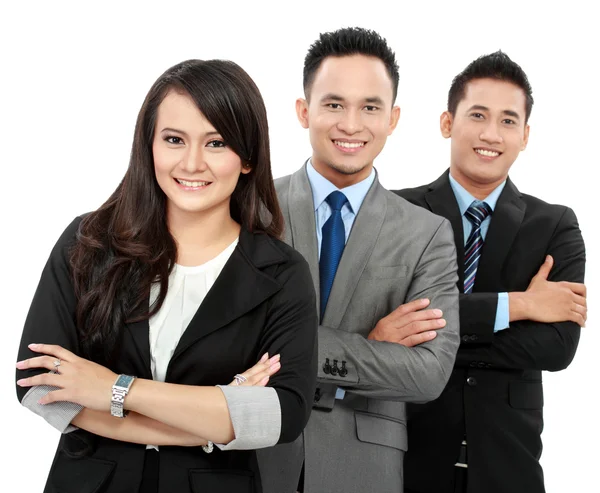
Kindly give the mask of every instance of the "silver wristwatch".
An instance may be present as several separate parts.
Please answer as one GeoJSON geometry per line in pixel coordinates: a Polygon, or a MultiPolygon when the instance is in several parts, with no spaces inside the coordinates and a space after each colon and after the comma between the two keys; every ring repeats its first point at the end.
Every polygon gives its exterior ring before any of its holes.
{"type": "Polygon", "coordinates": [[[124,400],[130,389],[135,377],[127,375],[119,375],[112,387],[111,410],[111,415],[120,418],[126,417],[128,411],[124,410],[124,400]]]}

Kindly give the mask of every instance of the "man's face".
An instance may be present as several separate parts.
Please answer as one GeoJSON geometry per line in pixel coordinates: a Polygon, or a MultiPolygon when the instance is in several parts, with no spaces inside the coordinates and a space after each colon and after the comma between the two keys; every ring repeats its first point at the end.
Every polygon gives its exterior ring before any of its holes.
{"type": "Polygon", "coordinates": [[[526,99],[524,91],[514,83],[493,79],[474,79],[467,84],[464,98],[459,102],[454,117],[448,111],[441,115],[441,130],[444,137],[451,138],[451,172],[453,177],[469,191],[484,189],[490,191],[505,180],[512,165],[520,152],[526,148],[530,127],[525,123],[526,99]]]}
{"type": "Polygon", "coordinates": [[[398,121],[400,109],[393,106],[393,88],[392,81],[383,62],[378,58],[359,55],[338,57],[329,57],[324,60],[316,73],[309,95],[309,100],[299,99],[296,104],[298,118],[304,128],[308,128],[313,153],[312,163],[319,172],[339,187],[348,186],[363,180],[370,174],[375,157],[380,153],[388,137],[394,129],[398,121]]]}

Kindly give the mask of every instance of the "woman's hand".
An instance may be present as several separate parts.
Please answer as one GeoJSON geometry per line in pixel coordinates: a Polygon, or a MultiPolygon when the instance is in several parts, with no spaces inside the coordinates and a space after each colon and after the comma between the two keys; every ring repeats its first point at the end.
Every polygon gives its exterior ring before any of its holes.
{"type": "Polygon", "coordinates": [[[264,387],[268,382],[270,377],[274,374],[281,368],[280,355],[276,355],[269,359],[268,353],[265,353],[258,363],[257,363],[251,368],[240,375],[246,380],[241,382],[235,379],[229,384],[234,386],[238,385],[247,386],[259,386],[264,387]]]}
{"type": "Polygon", "coordinates": [[[29,387],[40,385],[47,385],[59,387],[59,389],[50,392],[40,399],[39,404],[46,404],[59,401],[67,401],[76,403],[90,409],[101,411],[109,411],[112,397],[112,387],[117,377],[115,373],[100,365],[78,356],[58,345],[36,344],[32,344],[28,346],[33,352],[45,354],[43,355],[18,362],[16,366],[21,370],[36,368],[44,368],[57,372],[45,373],[17,381],[18,386],[29,387]]]}

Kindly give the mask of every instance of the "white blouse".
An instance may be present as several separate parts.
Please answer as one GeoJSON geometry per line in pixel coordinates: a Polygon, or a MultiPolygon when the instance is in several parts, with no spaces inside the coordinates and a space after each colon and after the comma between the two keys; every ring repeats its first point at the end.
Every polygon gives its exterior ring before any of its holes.
{"type": "MultiPolygon", "coordinates": [[[[183,333],[187,327],[233,252],[238,242],[238,238],[216,257],[201,265],[190,267],[176,264],[169,277],[167,295],[159,311],[149,319],[149,328],[151,363],[151,369],[154,380],[164,382],[168,365],[178,343],[183,333]]],[[[153,284],[150,295],[150,305],[154,303],[159,293],[159,284],[153,284]]]]}

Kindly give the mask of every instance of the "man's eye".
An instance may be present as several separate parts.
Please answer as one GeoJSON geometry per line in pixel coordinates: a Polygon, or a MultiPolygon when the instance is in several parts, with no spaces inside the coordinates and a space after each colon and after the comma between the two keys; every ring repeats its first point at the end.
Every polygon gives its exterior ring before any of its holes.
{"type": "Polygon", "coordinates": [[[164,140],[171,144],[173,144],[178,145],[183,143],[183,141],[180,137],[172,136],[167,136],[164,140]]]}
{"type": "Polygon", "coordinates": [[[510,119],[504,119],[503,122],[504,123],[511,125],[515,124],[516,122],[514,120],[510,119]]]}
{"type": "Polygon", "coordinates": [[[478,119],[482,119],[484,116],[480,113],[472,113],[472,115],[471,116],[478,119]]]}
{"type": "Polygon", "coordinates": [[[377,106],[369,105],[365,107],[366,110],[370,112],[377,111],[379,108],[377,106]]]}
{"type": "Polygon", "coordinates": [[[207,143],[207,147],[220,148],[226,147],[225,143],[223,141],[219,140],[213,140],[207,143]]]}
{"type": "Polygon", "coordinates": [[[338,103],[329,103],[327,106],[333,109],[341,109],[341,105],[338,103]]]}

